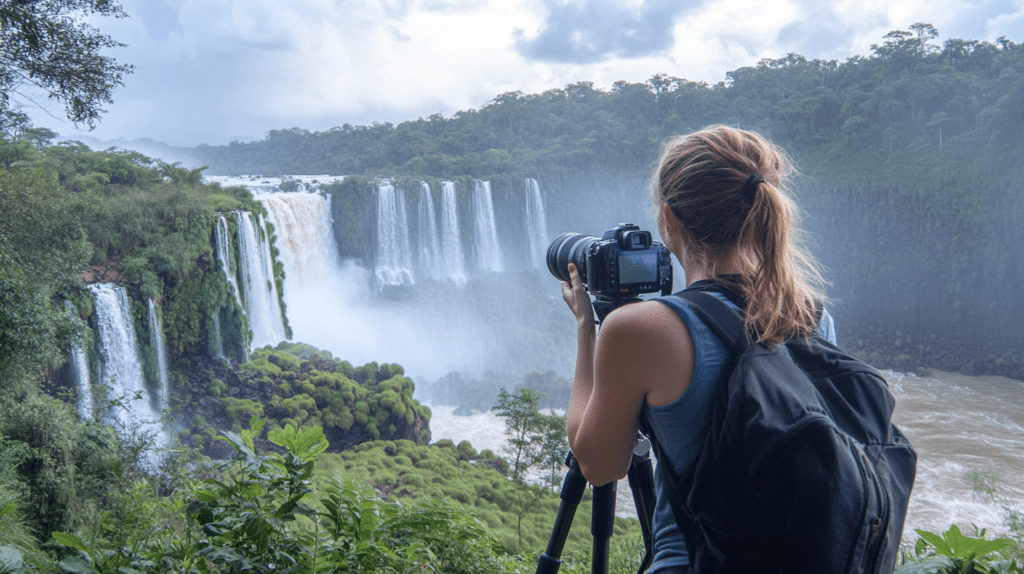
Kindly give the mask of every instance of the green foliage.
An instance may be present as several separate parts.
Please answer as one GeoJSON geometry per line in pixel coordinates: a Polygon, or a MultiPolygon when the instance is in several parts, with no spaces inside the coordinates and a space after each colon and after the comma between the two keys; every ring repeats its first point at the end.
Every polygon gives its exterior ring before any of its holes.
{"type": "MultiPolygon", "coordinates": [[[[533,511],[520,518],[517,509],[515,485],[494,466],[499,459],[490,451],[484,451],[478,459],[463,460],[463,454],[471,445],[461,449],[445,440],[432,445],[418,445],[410,441],[398,440],[363,443],[350,450],[338,453],[326,453],[318,459],[318,470],[314,477],[315,488],[321,490],[332,484],[334,472],[344,472],[349,482],[368,483],[392,500],[435,500],[448,499],[465,513],[476,517],[498,533],[502,546],[533,558],[542,551],[551,531],[560,501],[556,494],[539,486],[527,484],[538,495],[539,501],[533,511]]],[[[587,549],[590,541],[590,497],[588,493],[578,511],[565,549],[587,549]]],[[[639,521],[619,518],[615,523],[616,540],[638,540],[640,536],[639,521]]],[[[589,565],[580,571],[589,571],[589,565]]]]}
{"type": "Polygon", "coordinates": [[[210,382],[208,386],[207,392],[211,395],[216,397],[220,397],[226,387],[225,383],[219,379],[214,378],[210,382]]]}
{"type": "MultiPolygon", "coordinates": [[[[220,317],[224,339],[229,342],[229,354],[240,356],[236,348],[244,324],[229,286],[217,266],[199,266],[200,261],[212,258],[211,236],[219,210],[262,210],[245,189],[227,190],[199,183],[200,172],[158,162],[134,152],[114,151],[94,152],[75,142],[21,152],[17,163],[0,172],[0,190],[9,187],[18,194],[3,202],[13,207],[9,210],[11,242],[0,242],[0,257],[5,257],[8,244],[20,260],[39,263],[30,276],[44,280],[56,273],[60,281],[55,286],[68,292],[88,261],[129,289],[139,301],[163,299],[163,320],[170,350],[176,354],[213,353],[213,318],[220,317]],[[47,239],[36,247],[18,237],[47,239]]],[[[55,288],[26,290],[38,297],[51,296],[55,288]]],[[[18,149],[16,142],[0,142],[0,148],[18,149]]],[[[0,215],[0,233],[5,232],[3,219],[0,215]]],[[[61,326],[57,320],[45,324],[61,326]]],[[[19,280],[18,272],[9,281],[19,280]]]]}
{"type": "Polygon", "coordinates": [[[100,16],[122,17],[126,15],[118,2],[109,0],[60,0],[41,4],[21,2],[5,3],[0,7],[0,28],[7,51],[0,65],[0,119],[0,126],[7,132],[10,116],[19,114],[13,95],[39,91],[65,105],[66,116],[73,122],[85,124],[92,128],[103,112],[102,106],[113,101],[113,89],[124,84],[121,77],[132,72],[132,65],[120,64],[107,54],[109,49],[124,45],[81,22],[100,16]]]}
{"type": "Polygon", "coordinates": [[[289,425],[280,430],[273,430],[268,433],[268,439],[275,444],[283,447],[305,461],[311,461],[328,448],[328,443],[321,430],[317,427],[311,427],[298,431],[289,425]]]}
{"type": "Polygon", "coordinates": [[[35,539],[31,533],[31,529],[23,517],[14,493],[6,489],[7,485],[0,483],[0,541],[0,574],[16,574],[29,571],[22,569],[28,564],[36,570],[42,570],[43,556],[39,549],[35,539]]]}
{"type": "Polygon", "coordinates": [[[930,550],[930,554],[948,559],[948,569],[942,570],[959,574],[977,573],[979,574],[1018,573],[1023,571],[1014,560],[1006,561],[995,560],[991,555],[1012,544],[1012,540],[1005,538],[986,541],[984,528],[977,533],[977,538],[964,535],[956,525],[952,525],[948,531],[940,535],[919,529],[915,530],[920,537],[915,548],[916,554],[920,557],[930,550]]]}
{"type": "Polygon", "coordinates": [[[389,573],[424,571],[474,573],[510,571],[515,561],[501,554],[494,534],[480,522],[444,500],[424,500],[405,504],[381,500],[371,491],[336,474],[330,485],[316,493],[311,484],[315,461],[328,445],[321,428],[297,430],[290,427],[269,433],[269,439],[285,449],[282,454],[261,454],[254,444],[264,422],[253,417],[249,429],[219,437],[236,449],[235,461],[221,465],[216,476],[197,483],[184,481],[171,497],[154,498],[137,489],[124,501],[133,512],[120,518],[102,518],[98,531],[88,538],[72,533],[53,532],[52,539],[75,554],[59,564],[67,572],[330,572],[367,571],[389,573]],[[152,529],[165,519],[171,528],[152,529]]]}
{"type": "MultiPolygon", "coordinates": [[[[72,341],[84,342],[85,325],[74,313],[68,312],[60,301],[60,296],[74,281],[74,277],[83,270],[88,258],[88,247],[81,229],[72,216],[72,207],[57,185],[40,170],[22,170],[12,172],[0,169],[0,236],[0,265],[4,270],[0,279],[0,390],[32,372],[61,362],[72,341]]],[[[10,144],[0,141],[0,148],[10,144]]]]}
{"type": "Polygon", "coordinates": [[[982,470],[973,468],[965,474],[965,478],[972,483],[972,498],[981,498],[982,501],[994,501],[996,496],[997,489],[997,483],[1002,480],[997,473],[990,469],[982,470]]]}
{"type": "Polygon", "coordinates": [[[226,414],[231,421],[237,422],[248,419],[253,416],[263,416],[264,409],[262,404],[253,400],[249,399],[229,397],[225,397],[221,400],[224,405],[226,414]]]}

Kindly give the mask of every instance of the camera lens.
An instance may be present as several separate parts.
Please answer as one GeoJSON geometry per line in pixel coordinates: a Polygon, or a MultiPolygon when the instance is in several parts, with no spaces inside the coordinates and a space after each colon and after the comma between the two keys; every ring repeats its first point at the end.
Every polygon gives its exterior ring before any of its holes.
{"type": "Polygon", "coordinates": [[[562,281],[570,282],[571,280],[568,270],[568,263],[574,263],[581,274],[581,278],[585,284],[587,280],[586,271],[586,254],[589,247],[601,239],[576,233],[563,233],[554,240],[547,251],[547,264],[550,272],[557,278],[562,281]]]}

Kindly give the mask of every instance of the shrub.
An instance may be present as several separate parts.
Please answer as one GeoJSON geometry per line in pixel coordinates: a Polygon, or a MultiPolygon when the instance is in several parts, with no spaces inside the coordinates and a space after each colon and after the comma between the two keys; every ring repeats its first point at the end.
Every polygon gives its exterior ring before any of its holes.
{"type": "Polygon", "coordinates": [[[219,379],[214,378],[210,382],[208,386],[208,393],[213,396],[220,397],[226,387],[225,383],[219,379]]]}
{"type": "Polygon", "coordinates": [[[253,416],[263,416],[264,412],[264,408],[262,404],[250,399],[242,399],[227,397],[222,399],[225,409],[226,414],[232,422],[239,422],[248,419],[253,416]]]}

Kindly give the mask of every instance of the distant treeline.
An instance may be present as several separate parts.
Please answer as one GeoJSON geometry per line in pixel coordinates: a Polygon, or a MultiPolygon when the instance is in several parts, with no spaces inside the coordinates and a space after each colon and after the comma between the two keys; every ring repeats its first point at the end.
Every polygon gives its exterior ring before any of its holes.
{"type": "Polygon", "coordinates": [[[478,110],[460,111],[447,119],[439,114],[399,124],[376,123],[371,126],[342,125],[320,133],[296,128],[270,131],[262,141],[195,148],[196,160],[209,165],[209,174],[285,174],[314,173],[451,177],[468,174],[480,177],[512,171],[541,172],[565,170],[577,172],[614,167],[629,169],[652,162],[663,139],[719,122],[760,130],[798,155],[801,165],[819,180],[858,186],[900,183],[917,178],[905,176],[899,152],[933,155],[950,146],[994,153],[997,159],[1018,158],[1024,127],[1021,114],[1024,48],[1003,37],[995,43],[954,39],[935,45],[936,30],[924,24],[888,34],[869,57],[854,56],[845,62],[810,60],[794,53],[727,73],[725,81],[712,85],[659,74],[644,83],[617,82],[607,92],[586,81],[537,94],[503,93],[478,110]]]}

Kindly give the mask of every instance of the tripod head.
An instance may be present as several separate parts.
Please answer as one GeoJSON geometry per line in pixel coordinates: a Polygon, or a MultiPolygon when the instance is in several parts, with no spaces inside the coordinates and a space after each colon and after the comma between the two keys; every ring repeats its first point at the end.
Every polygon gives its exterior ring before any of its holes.
{"type": "Polygon", "coordinates": [[[643,301],[640,297],[610,298],[599,296],[594,296],[592,304],[594,308],[597,319],[597,323],[601,324],[610,312],[618,308],[627,304],[635,303],[643,301]]]}

